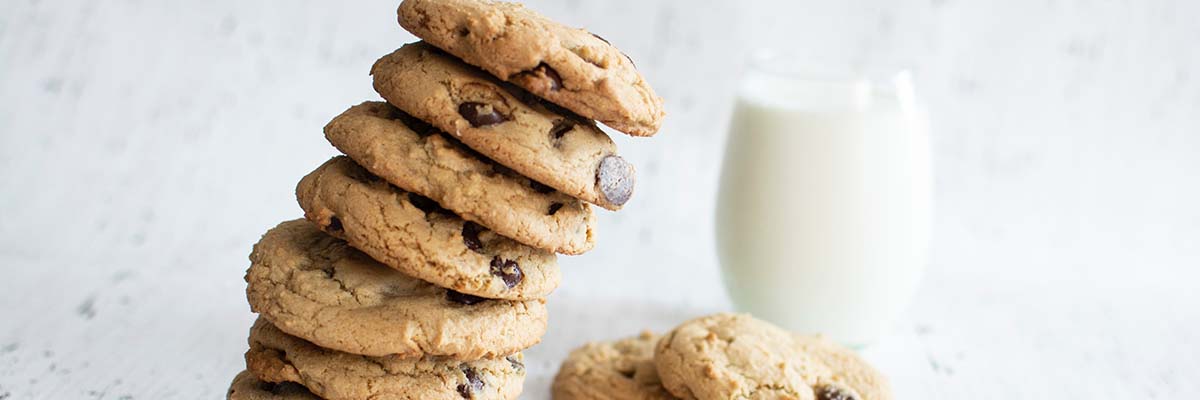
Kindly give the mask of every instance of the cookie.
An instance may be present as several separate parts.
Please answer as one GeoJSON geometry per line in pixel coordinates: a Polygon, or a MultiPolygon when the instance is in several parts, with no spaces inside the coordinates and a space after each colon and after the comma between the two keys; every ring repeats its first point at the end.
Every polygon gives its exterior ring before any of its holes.
{"type": "Polygon", "coordinates": [[[398,10],[398,20],[401,26],[422,39],[502,79],[513,83],[539,96],[588,118],[597,120],[617,130],[636,136],[651,136],[657,132],[665,115],[661,100],[638,72],[632,60],[604,39],[583,29],[571,28],[552,21],[515,3],[480,0],[404,0],[398,10]]]}
{"type": "Polygon", "coordinates": [[[611,139],[591,122],[536,98],[452,57],[432,46],[419,42],[406,45],[376,62],[372,69],[375,89],[391,104],[453,136],[468,146],[489,158],[539,182],[564,193],[611,210],[619,209],[632,195],[635,178],[634,167],[618,155],[611,139]]]}
{"type": "Polygon", "coordinates": [[[286,334],[260,318],[252,327],[249,339],[250,348],[245,355],[247,368],[261,380],[268,382],[294,382],[302,384],[314,393],[329,400],[388,399],[516,399],[522,390],[526,372],[519,353],[507,356],[469,361],[459,361],[435,357],[403,358],[395,355],[378,357],[363,356],[322,348],[298,338],[286,334]]]}
{"type": "Polygon", "coordinates": [[[555,254],[518,243],[472,222],[465,221],[427,198],[401,189],[377,178],[346,157],[334,157],[302,179],[297,188],[297,197],[306,217],[326,232],[343,239],[380,262],[413,277],[466,294],[489,298],[523,300],[543,298],[558,286],[560,277],[555,254]]]}
{"type": "Polygon", "coordinates": [[[851,350],[836,344],[820,336],[802,335],[794,335],[796,346],[802,353],[808,355],[826,367],[830,374],[819,378],[814,386],[818,399],[841,400],[892,400],[893,396],[887,379],[877,370],[851,350]]]}
{"type": "Polygon", "coordinates": [[[655,364],[664,386],[674,395],[682,399],[754,399],[835,400],[818,396],[811,384],[830,374],[825,367],[799,351],[789,332],[746,315],[717,314],[687,321],[663,337],[655,347],[655,364]]]}
{"type": "Polygon", "coordinates": [[[403,189],[428,197],[466,219],[490,228],[500,234],[537,248],[572,254],[584,252],[593,246],[594,216],[589,205],[579,200],[548,188],[480,156],[458,142],[386,103],[366,102],[349,109],[331,121],[325,128],[326,136],[333,145],[372,173],[403,189]]]}
{"type": "Polygon", "coordinates": [[[323,400],[303,386],[292,382],[274,383],[261,381],[252,373],[248,371],[241,371],[234,379],[227,393],[227,400],[323,400]]]}
{"type": "Polygon", "coordinates": [[[580,348],[573,350],[562,364],[551,386],[552,395],[555,400],[664,400],[675,399],[663,387],[656,371],[653,358],[655,345],[659,337],[648,332],[644,332],[638,336],[610,342],[589,343],[580,348]]]}
{"type": "Polygon", "coordinates": [[[489,300],[437,287],[384,266],[341,240],[323,233],[308,221],[294,220],[283,223],[267,232],[255,246],[250,257],[252,264],[246,274],[247,296],[252,309],[284,331],[324,347],[349,353],[378,356],[394,354],[403,357],[430,355],[461,359],[501,356],[514,353],[538,343],[546,328],[547,316],[543,300],[516,301],[489,300]]]}

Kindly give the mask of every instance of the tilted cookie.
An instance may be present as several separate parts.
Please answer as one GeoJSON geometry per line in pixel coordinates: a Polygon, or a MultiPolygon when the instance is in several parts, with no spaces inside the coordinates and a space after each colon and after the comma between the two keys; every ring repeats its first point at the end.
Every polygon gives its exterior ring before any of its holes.
{"type": "Polygon", "coordinates": [[[546,328],[546,309],[542,300],[517,301],[489,300],[444,289],[405,275],[379,263],[340,240],[323,233],[306,220],[294,220],[283,223],[267,232],[255,246],[250,258],[252,263],[246,274],[248,300],[253,310],[282,330],[326,348],[372,356],[395,355],[401,357],[442,356],[461,359],[501,356],[514,353],[538,343],[546,328]]]}
{"type": "Polygon", "coordinates": [[[248,371],[242,371],[236,376],[227,392],[227,400],[323,400],[301,385],[293,382],[272,383],[260,380],[252,373],[248,371]]]}
{"type": "Polygon", "coordinates": [[[819,336],[807,335],[793,335],[796,345],[800,352],[809,356],[825,366],[831,375],[818,377],[818,381],[813,386],[817,394],[817,399],[838,400],[892,400],[893,396],[887,379],[876,369],[860,357],[853,351],[819,336]]]}
{"type": "Polygon", "coordinates": [[[569,195],[612,210],[619,209],[632,195],[635,178],[634,167],[617,155],[615,143],[592,123],[544,102],[481,71],[460,61],[430,45],[419,42],[406,45],[376,62],[372,69],[375,89],[394,106],[452,135],[468,146],[491,159],[535,180],[569,195]]]}
{"type": "Polygon", "coordinates": [[[551,386],[552,395],[555,400],[667,400],[675,398],[663,388],[655,367],[653,357],[658,336],[645,332],[638,336],[615,341],[590,343],[572,351],[562,364],[551,386]]]}
{"type": "Polygon", "coordinates": [[[667,334],[658,342],[655,352],[655,365],[664,386],[674,395],[682,399],[753,399],[836,400],[818,396],[818,390],[810,385],[830,373],[824,366],[798,350],[791,333],[747,315],[717,314],[686,322],[667,334]]]}
{"type": "Polygon", "coordinates": [[[442,49],[505,80],[512,82],[539,96],[589,118],[597,120],[625,133],[637,136],[652,136],[659,129],[664,113],[661,100],[644,80],[631,59],[602,38],[583,29],[571,28],[550,20],[515,3],[480,0],[404,0],[398,10],[398,22],[413,34],[442,49]]]}
{"type": "Polygon", "coordinates": [[[555,191],[492,162],[452,139],[384,102],[366,102],[348,109],[325,126],[326,137],[336,147],[370,172],[405,190],[418,193],[433,200],[464,218],[478,223],[514,240],[537,248],[577,255],[594,246],[593,234],[594,216],[589,205],[579,200],[555,191]]]}
{"type": "Polygon", "coordinates": [[[458,361],[434,357],[406,358],[395,356],[372,357],[345,353],[323,348],[286,334],[260,318],[252,327],[249,339],[250,348],[245,355],[248,370],[265,382],[294,382],[302,384],[314,393],[328,400],[391,399],[397,400],[460,399],[516,399],[521,393],[525,376],[525,370],[521,354],[469,361],[458,361]]]}
{"type": "Polygon", "coordinates": [[[543,298],[558,286],[560,275],[554,254],[518,243],[472,222],[465,221],[431,200],[393,186],[371,174],[346,157],[340,156],[328,161],[301,180],[297,187],[297,197],[306,217],[326,232],[343,239],[380,262],[413,277],[463,293],[489,298],[520,300],[543,298]]]}

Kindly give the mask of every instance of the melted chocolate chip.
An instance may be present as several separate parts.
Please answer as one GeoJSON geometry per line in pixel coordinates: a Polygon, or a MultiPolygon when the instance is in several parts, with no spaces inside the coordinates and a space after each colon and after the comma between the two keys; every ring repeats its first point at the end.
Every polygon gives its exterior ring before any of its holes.
{"type": "Polygon", "coordinates": [[[465,102],[460,105],[458,109],[460,115],[468,121],[473,127],[479,127],[497,124],[506,121],[506,117],[500,114],[495,108],[482,103],[474,102],[465,102]]]}
{"type": "Polygon", "coordinates": [[[457,388],[458,391],[464,398],[471,399],[474,392],[477,392],[483,389],[484,383],[475,370],[465,365],[460,366],[467,383],[459,384],[457,388]]]}
{"type": "Polygon", "coordinates": [[[511,356],[509,356],[505,359],[510,362],[514,369],[519,371],[524,369],[524,367],[525,367],[523,363],[515,359],[511,356]]]}
{"type": "Polygon", "coordinates": [[[609,155],[602,159],[597,169],[596,175],[597,185],[605,199],[615,205],[623,205],[631,197],[635,180],[633,167],[621,157],[614,155],[609,155]]]}
{"type": "Polygon", "coordinates": [[[409,192],[407,197],[410,203],[427,214],[434,213],[453,214],[442,207],[437,203],[426,197],[409,192]]]}
{"type": "Polygon", "coordinates": [[[816,400],[858,400],[856,396],[848,391],[839,387],[831,385],[824,385],[816,389],[816,400]]]}
{"type": "Polygon", "coordinates": [[[481,226],[471,221],[467,221],[463,223],[462,231],[462,235],[465,246],[473,251],[483,253],[483,244],[479,238],[479,233],[485,229],[481,226]]]}
{"type": "Polygon", "coordinates": [[[564,205],[565,204],[556,202],[551,204],[548,210],[548,214],[546,215],[553,215],[557,213],[564,205]]]}
{"type": "Polygon", "coordinates": [[[479,303],[488,300],[484,298],[459,292],[452,290],[447,289],[447,300],[456,303],[467,305],[471,305],[479,303]]]}
{"type": "Polygon", "coordinates": [[[490,264],[490,270],[491,274],[501,278],[508,288],[512,288],[522,281],[523,277],[523,273],[516,261],[502,259],[498,256],[493,258],[490,264]]]}
{"type": "Polygon", "coordinates": [[[336,216],[331,216],[329,222],[325,227],[326,230],[333,233],[342,232],[344,228],[340,219],[336,216]]]}
{"type": "Polygon", "coordinates": [[[561,139],[564,135],[574,129],[576,125],[574,121],[567,119],[560,119],[554,123],[550,131],[551,137],[555,140],[561,139]]]}
{"type": "Polygon", "coordinates": [[[544,194],[553,192],[554,188],[551,187],[531,179],[530,181],[530,187],[537,192],[544,194]]]}
{"type": "Polygon", "coordinates": [[[548,81],[547,87],[552,91],[559,91],[562,87],[562,82],[561,77],[557,72],[557,71],[543,62],[533,69],[533,74],[536,76],[548,81]]]}

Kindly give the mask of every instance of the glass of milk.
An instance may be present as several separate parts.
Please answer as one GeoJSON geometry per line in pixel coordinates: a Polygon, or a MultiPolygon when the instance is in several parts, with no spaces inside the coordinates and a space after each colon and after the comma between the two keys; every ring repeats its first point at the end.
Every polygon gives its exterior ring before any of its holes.
{"type": "Polygon", "coordinates": [[[757,56],[743,80],[732,117],[718,195],[716,236],[725,285],[736,308],[800,333],[822,333],[848,346],[867,346],[886,332],[911,298],[927,260],[931,213],[929,140],[926,119],[915,98],[911,74],[905,70],[861,71],[851,68],[814,68],[797,61],[765,54],[757,56]]]}

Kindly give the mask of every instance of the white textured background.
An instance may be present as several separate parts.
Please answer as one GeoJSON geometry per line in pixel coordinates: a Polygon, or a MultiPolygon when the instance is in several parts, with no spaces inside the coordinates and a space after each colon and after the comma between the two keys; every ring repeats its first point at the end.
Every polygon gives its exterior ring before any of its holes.
{"type": "MultiPolygon", "coordinates": [[[[932,266],[908,315],[868,356],[890,375],[901,399],[1200,399],[1200,79],[1200,1],[909,1],[801,2],[768,12],[752,12],[735,2],[670,0],[542,1],[530,5],[556,19],[595,30],[628,52],[667,102],[670,115],[661,134],[651,139],[616,138],[624,156],[639,166],[639,192],[622,213],[600,213],[599,247],[585,256],[561,258],[566,280],[550,300],[552,326],[542,345],[533,348],[525,398],[545,399],[549,378],[568,349],[588,340],[614,338],[644,328],[662,329],[691,316],[727,308],[712,248],[714,194],[733,89],[747,48],[774,43],[859,59],[915,64],[933,117],[938,214],[932,266]]],[[[219,399],[241,365],[250,315],[242,281],[250,246],[270,225],[299,215],[292,189],[299,178],[335,152],[320,135],[325,122],[351,104],[374,97],[367,72],[373,60],[412,39],[395,24],[395,1],[72,1],[0,0],[0,359],[0,399],[219,399]]]]}

